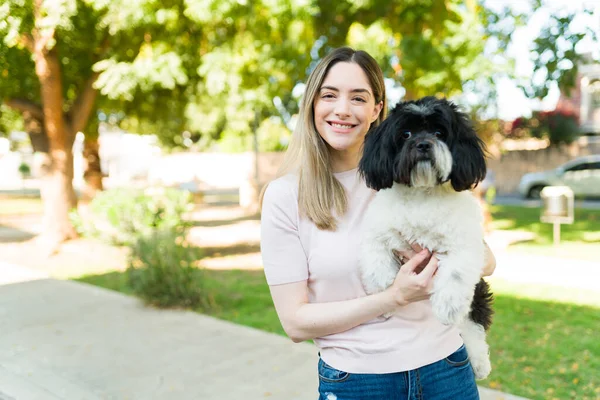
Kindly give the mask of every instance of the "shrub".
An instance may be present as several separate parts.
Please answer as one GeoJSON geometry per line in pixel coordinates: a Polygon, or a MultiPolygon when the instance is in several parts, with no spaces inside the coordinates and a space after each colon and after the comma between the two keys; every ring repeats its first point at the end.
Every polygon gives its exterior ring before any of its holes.
{"type": "Polygon", "coordinates": [[[525,132],[531,136],[537,138],[548,138],[550,144],[555,145],[563,143],[569,144],[576,140],[579,134],[578,115],[564,110],[555,110],[553,111],[533,112],[531,118],[518,118],[513,122],[511,130],[511,135],[515,137],[523,137],[525,132]]]}
{"type": "Polygon", "coordinates": [[[146,236],[141,236],[131,247],[127,276],[129,283],[135,294],[142,298],[146,303],[160,307],[191,307],[206,306],[206,296],[203,289],[202,271],[193,265],[202,257],[200,249],[187,243],[178,232],[168,229],[153,232],[146,236]]]}
{"type": "Polygon", "coordinates": [[[30,176],[31,172],[31,168],[30,168],[29,164],[23,162],[19,165],[18,170],[22,177],[26,177],[30,176]]]}
{"type": "Polygon", "coordinates": [[[155,188],[146,190],[118,188],[100,192],[89,205],[87,212],[83,215],[73,211],[71,218],[78,231],[85,236],[95,237],[113,244],[122,245],[132,245],[138,237],[147,236],[158,230],[170,230],[184,236],[190,225],[184,218],[186,213],[190,211],[193,206],[190,193],[182,190],[167,188],[155,188]]]}

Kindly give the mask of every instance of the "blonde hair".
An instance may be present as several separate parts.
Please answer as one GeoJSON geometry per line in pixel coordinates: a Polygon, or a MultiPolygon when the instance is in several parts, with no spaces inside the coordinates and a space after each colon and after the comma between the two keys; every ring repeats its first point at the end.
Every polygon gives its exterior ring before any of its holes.
{"type": "Polygon", "coordinates": [[[314,120],[314,102],[320,91],[321,86],[329,70],[338,62],[350,62],[359,65],[364,72],[372,89],[376,104],[383,103],[382,109],[377,119],[371,124],[371,128],[378,125],[385,117],[387,106],[383,74],[379,65],[368,53],[347,47],[341,47],[333,50],[319,62],[308,78],[300,107],[298,121],[282,164],[277,173],[277,178],[293,172],[299,176],[299,196],[298,203],[300,212],[314,223],[319,229],[336,231],[337,225],[336,217],[344,215],[347,209],[347,197],[343,187],[333,174],[330,152],[326,143],[317,131],[314,120]]]}

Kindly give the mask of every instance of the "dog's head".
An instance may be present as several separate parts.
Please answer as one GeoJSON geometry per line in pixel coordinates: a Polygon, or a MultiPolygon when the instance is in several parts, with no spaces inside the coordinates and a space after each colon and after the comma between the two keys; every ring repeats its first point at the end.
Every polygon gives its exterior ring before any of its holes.
{"type": "Polygon", "coordinates": [[[477,135],[468,116],[458,110],[457,106],[448,100],[431,97],[425,97],[415,101],[402,102],[396,105],[385,121],[366,135],[363,154],[358,168],[370,188],[379,190],[391,187],[394,182],[414,187],[432,187],[449,180],[455,191],[462,191],[472,188],[484,179],[486,173],[485,154],[485,145],[477,135]]]}

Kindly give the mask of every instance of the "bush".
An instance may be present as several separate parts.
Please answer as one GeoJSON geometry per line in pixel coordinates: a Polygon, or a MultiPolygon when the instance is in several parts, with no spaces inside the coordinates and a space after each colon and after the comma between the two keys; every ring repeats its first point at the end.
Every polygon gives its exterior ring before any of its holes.
{"type": "Polygon", "coordinates": [[[160,307],[191,307],[206,306],[206,296],[203,289],[202,271],[193,265],[202,257],[200,249],[189,244],[174,230],[160,230],[139,238],[131,247],[127,276],[129,283],[135,294],[142,298],[146,303],[160,307]]]}
{"type": "Polygon", "coordinates": [[[511,130],[511,135],[515,137],[522,137],[528,134],[532,137],[539,138],[547,138],[552,145],[556,145],[562,143],[569,144],[576,140],[579,135],[578,115],[564,110],[553,110],[555,111],[541,112],[539,111],[533,112],[531,118],[518,118],[513,122],[511,130]]]}
{"type": "Polygon", "coordinates": [[[145,190],[117,188],[98,193],[91,203],[85,216],[73,211],[71,218],[78,231],[85,236],[95,237],[113,244],[122,245],[130,245],[135,243],[137,238],[149,235],[156,231],[163,230],[171,230],[183,237],[190,225],[184,218],[186,213],[193,207],[191,193],[182,190],[166,188],[157,188],[145,190]]]}
{"type": "Polygon", "coordinates": [[[29,164],[23,162],[19,165],[18,170],[22,177],[29,177],[31,173],[31,169],[29,165],[29,164]]]}

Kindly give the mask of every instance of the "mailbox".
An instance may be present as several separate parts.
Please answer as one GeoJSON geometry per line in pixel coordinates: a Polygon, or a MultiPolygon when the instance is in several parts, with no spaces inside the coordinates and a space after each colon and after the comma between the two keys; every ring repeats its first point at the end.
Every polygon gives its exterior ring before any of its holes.
{"type": "Polygon", "coordinates": [[[560,243],[560,224],[572,224],[574,220],[574,199],[573,192],[569,187],[561,186],[550,186],[544,188],[541,192],[541,196],[543,204],[541,218],[541,222],[549,223],[553,223],[553,242],[556,247],[560,243]]]}
{"type": "Polygon", "coordinates": [[[569,187],[563,186],[550,186],[544,188],[541,192],[541,196],[543,204],[541,219],[542,222],[551,223],[556,223],[569,224],[573,223],[574,217],[574,199],[573,192],[569,187]]]}

